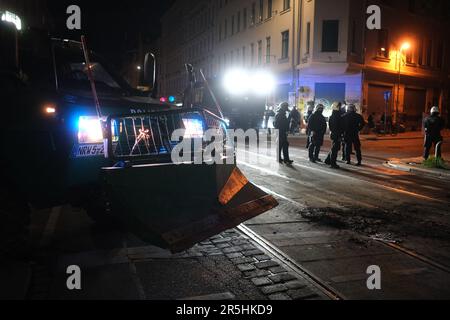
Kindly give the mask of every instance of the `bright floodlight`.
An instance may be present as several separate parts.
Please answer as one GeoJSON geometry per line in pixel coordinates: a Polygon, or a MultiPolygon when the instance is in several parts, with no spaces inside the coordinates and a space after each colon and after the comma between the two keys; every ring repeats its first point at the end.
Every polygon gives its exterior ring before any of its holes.
{"type": "Polygon", "coordinates": [[[274,90],[275,86],[275,81],[273,77],[270,73],[262,71],[260,71],[253,75],[251,81],[250,80],[253,93],[260,95],[265,95],[269,94],[274,90]]]}
{"type": "Polygon", "coordinates": [[[224,81],[223,85],[224,85],[225,90],[230,94],[242,94],[249,90],[249,77],[247,73],[245,71],[241,70],[231,70],[225,74],[224,81]]]}
{"type": "Polygon", "coordinates": [[[13,23],[18,31],[22,30],[22,22],[20,18],[20,17],[13,13],[8,11],[5,11],[1,16],[1,20],[7,22],[13,23]]]}

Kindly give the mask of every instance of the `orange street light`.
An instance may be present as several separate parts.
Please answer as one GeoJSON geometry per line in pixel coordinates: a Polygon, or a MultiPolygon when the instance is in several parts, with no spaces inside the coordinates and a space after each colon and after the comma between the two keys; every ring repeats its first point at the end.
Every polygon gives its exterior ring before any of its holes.
{"type": "Polygon", "coordinates": [[[408,42],[406,42],[402,44],[400,51],[405,51],[410,49],[411,48],[411,44],[408,42]]]}

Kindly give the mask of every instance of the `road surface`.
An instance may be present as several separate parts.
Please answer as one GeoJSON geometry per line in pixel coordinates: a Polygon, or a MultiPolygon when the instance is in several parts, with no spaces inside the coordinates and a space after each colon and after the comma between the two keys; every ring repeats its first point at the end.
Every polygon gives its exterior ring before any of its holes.
{"type": "MultiPolygon", "coordinates": [[[[450,299],[450,215],[449,211],[450,193],[447,180],[428,177],[392,170],[383,164],[387,159],[420,156],[422,142],[418,139],[379,141],[364,141],[364,167],[342,165],[342,170],[333,170],[322,164],[308,163],[304,138],[292,138],[291,153],[295,162],[293,166],[278,165],[263,149],[253,155],[251,150],[239,150],[239,167],[251,181],[276,197],[280,206],[250,221],[236,229],[226,232],[200,244],[186,253],[175,255],[144,243],[117,228],[99,228],[82,211],[66,206],[35,212],[33,216],[33,238],[34,250],[30,281],[25,293],[28,299],[178,299],[243,300],[352,299],[450,299]],[[71,291],[66,288],[67,266],[78,265],[82,271],[82,290],[71,291]],[[367,283],[369,266],[378,266],[381,271],[381,290],[368,290],[367,283]],[[246,160],[251,156],[257,156],[257,163],[246,160]]],[[[327,142],[321,157],[325,158],[329,143],[327,142]]]]}

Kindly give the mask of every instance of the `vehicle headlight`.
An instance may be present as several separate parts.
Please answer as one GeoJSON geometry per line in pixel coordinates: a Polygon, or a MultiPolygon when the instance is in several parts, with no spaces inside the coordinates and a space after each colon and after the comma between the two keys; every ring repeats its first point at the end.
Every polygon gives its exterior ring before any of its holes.
{"type": "Polygon", "coordinates": [[[103,143],[103,136],[101,120],[95,116],[80,116],[78,124],[78,142],[81,144],[96,144],[103,143]]]}
{"type": "Polygon", "coordinates": [[[203,124],[204,124],[202,120],[198,119],[183,119],[183,123],[185,127],[186,132],[185,130],[184,138],[190,138],[194,139],[199,138],[203,138],[204,133],[203,124]]]}

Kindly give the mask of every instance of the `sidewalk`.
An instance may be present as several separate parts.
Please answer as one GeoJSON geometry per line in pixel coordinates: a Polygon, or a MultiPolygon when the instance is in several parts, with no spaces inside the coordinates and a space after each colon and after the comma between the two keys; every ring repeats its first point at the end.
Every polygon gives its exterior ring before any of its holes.
{"type": "MultiPolygon", "coordinates": [[[[418,158],[394,159],[390,160],[385,164],[389,167],[401,171],[425,175],[442,178],[450,180],[450,170],[434,168],[427,168],[422,165],[423,159],[422,157],[416,157],[418,158]]],[[[450,159],[450,153],[444,153],[443,156],[444,159],[450,159]]]]}
{"type": "MultiPolygon", "coordinates": [[[[360,135],[362,141],[376,141],[399,140],[413,140],[415,139],[420,140],[424,140],[424,133],[419,131],[417,132],[409,132],[403,133],[396,135],[387,135],[365,134],[360,135]]],[[[450,139],[450,130],[444,130],[443,135],[444,139],[450,139]]],[[[305,133],[300,135],[296,135],[294,136],[290,135],[289,138],[306,138],[305,133]]],[[[330,140],[328,132],[325,136],[325,140],[330,140]]]]}

